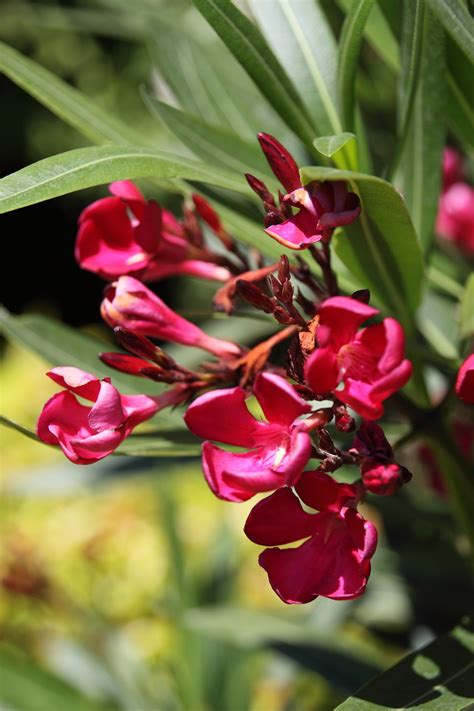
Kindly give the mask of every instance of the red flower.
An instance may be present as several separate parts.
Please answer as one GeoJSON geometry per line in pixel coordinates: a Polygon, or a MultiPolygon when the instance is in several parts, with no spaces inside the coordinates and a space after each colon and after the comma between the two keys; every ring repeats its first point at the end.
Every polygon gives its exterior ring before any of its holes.
{"type": "Polygon", "coordinates": [[[259,421],[251,415],[245,404],[245,391],[239,387],[211,391],[197,398],[189,407],[184,418],[189,429],[199,437],[241,447],[250,451],[242,453],[226,452],[208,441],[203,444],[203,468],[206,479],[212,491],[221,499],[232,501],[245,501],[258,492],[269,491],[284,485],[293,485],[311,456],[312,443],[304,420],[299,420],[300,416],[309,412],[312,408],[298,396],[294,388],[283,377],[268,373],[261,373],[255,378],[254,393],[268,421],[259,421]]]}
{"type": "Polygon", "coordinates": [[[104,319],[112,328],[118,327],[135,334],[152,337],[199,348],[206,350],[222,358],[227,358],[241,355],[241,349],[236,344],[210,336],[197,326],[174,312],[156,295],[139,281],[131,277],[122,276],[116,282],[107,287],[106,294],[101,306],[101,312],[104,319]]]}
{"type": "Polygon", "coordinates": [[[359,216],[361,209],[358,195],[348,192],[345,182],[339,181],[321,183],[314,181],[304,187],[301,180],[298,167],[293,157],[279,141],[269,134],[259,133],[258,138],[263,151],[274,174],[286,190],[281,206],[278,208],[271,194],[262,182],[250,175],[246,176],[250,185],[263,201],[266,213],[265,224],[267,234],[289,249],[301,250],[324,238],[328,238],[336,227],[350,224],[359,216]],[[290,206],[298,208],[298,212],[293,216],[290,206]]]}
{"type": "Polygon", "coordinates": [[[455,392],[460,399],[467,404],[474,404],[474,352],[465,360],[459,369],[455,385],[455,392]]]}
{"type": "Polygon", "coordinates": [[[156,201],[147,201],[131,181],[118,181],[108,186],[113,196],[96,201],[87,207],[80,216],[75,251],[76,259],[81,267],[98,274],[108,281],[123,275],[133,275],[145,281],[157,280],[170,275],[186,274],[225,282],[231,276],[228,270],[213,263],[210,255],[204,250],[195,247],[188,242],[183,227],[171,212],[161,208],[156,201]]]}
{"type": "Polygon", "coordinates": [[[45,442],[52,445],[60,446],[66,456],[75,464],[91,464],[112,453],[137,425],[152,417],[158,410],[174,403],[178,394],[178,390],[172,390],[153,398],[146,395],[123,395],[113,386],[108,378],[100,380],[92,375],[74,367],[57,367],[46,374],[52,379],[67,389],[55,395],[46,403],[39,417],[37,425],[38,436],[45,442]],[[82,405],[72,393],[92,402],[92,406],[82,405]]]}
{"type": "Polygon", "coordinates": [[[442,195],[440,199],[436,227],[438,234],[446,239],[455,243],[458,248],[470,255],[474,254],[474,188],[464,182],[455,182],[442,195]]]}
{"type": "Polygon", "coordinates": [[[288,488],[280,489],[261,501],[252,509],[245,525],[245,533],[253,542],[269,547],[259,555],[259,563],[267,572],[271,586],[282,600],[290,605],[310,602],[320,595],[337,600],[354,599],[364,592],[370,573],[370,559],[376,550],[377,532],[373,524],[365,520],[355,509],[358,498],[358,489],[355,485],[339,484],[326,474],[317,471],[303,473],[295,486],[296,492],[303,503],[320,513],[309,513],[304,510],[298,497],[288,488]],[[307,538],[299,547],[281,549],[275,546],[292,543],[307,538]]]}
{"type": "Polygon", "coordinates": [[[361,210],[359,198],[355,193],[348,192],[345,182],[341,181],[326,182],[322,184],[315,181],[288,194],[283,198],[286,204],[299,208],[299,212],[280,224],[274,224],[267,227],[266,232],[284,246],[293,249],[300,250],[331,235],[336,227],[350,224],[358,218],[361,210]]]}
{"type": "Polygon", "coordinates": [[[316,338],[319,346],[308,359],[305,365],[305,377],[309,386],[315,393],[323,395],[335,392],[337,398],[351,407],[365,419],[379,419],[383,413],[383,401],[407,383],[412,371],[411,362],[404,358],[404,333],[400,324],[392,318],[386,318],[381,323],[358,330],[362,323],[379,312],[375,309],[351,297],[336,296],[328,299],[320,307],[316,338]],[[337,388],[342,384],[342,389],[337,388]]]}

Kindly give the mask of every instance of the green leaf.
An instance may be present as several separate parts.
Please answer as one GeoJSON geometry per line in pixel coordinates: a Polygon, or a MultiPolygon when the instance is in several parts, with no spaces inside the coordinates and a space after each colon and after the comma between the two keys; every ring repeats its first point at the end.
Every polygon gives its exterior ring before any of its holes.
{"type": "Polygon", "coordinates": [[[419,35],[419,39],[414,39],[412,44],[419,45],[418,69],[412,71],[418,74],[418,82],[415,77],[407,79],[409,86],[406,99],[412,108],[410,112],[406,107],[401,118],[402,135],[399,141],[406,141],[400,164],[400,186],[425,253],[430,249],[434,235],[434,225],[437,213],[441,183],[442,154],[445,141],[447,96],[445,79],[446,75],[444,30],[428,8],[411,18],[412,2],[407,3],[409,25],[419,35]]]}
{"type": "Polygon", "coordinates": [[[354,0],[344,22],[339,43],[338,66],[337,78],[339,103],[343,120],[343,125],[346,130],[353,131],[355,126],[355,84],[358,60],[363,37],[364,28],[370,12],[376,0],[354,0]]]}
{"type": "Polygon", "coordinates": [[[97,105],[94,101],[88,98],[46,69],[0,41],[0,70],[14,82],[64,121],[76,129],[83,135],[95,143],[101,143],[112,142],[120,144],[128,143],[140,145],[144,143],[144,137],[97,105]]]}
{"type": "Polygon", "coordinates": [[[447,62],[449,70],[447,77],[448,90],[449,94],[446,109],[451,130],[461,141],[474,150],[474,83],[472,79],[473,68],[470,62],[451,38],[446,36],[447,62]]]}
{"type": "MultiPolygon", "coordinates": [[[[176,24],[172,26],[162,22],[161,15],[153,21],[153,40],[148,44],[154,67],[169,88],[181,107],[188,112],[199,117],[207,123],[222,125],[243,136],[253,139],[260,128],[260,119],[256,116],[260,100],[260,94],[242,68],[221,42],[213,46],[197,44],[194,37],[187,36],[181,26],[176,32],[176,24]]],[[[163,92],[162,99],[167,100],[167,93],[163,92]]],[[[275,120],[279,123],[279,118],[275,115],[275,120]]]]}
{"type": "Polygon", "coordinates": [[[83,189],[117,180],[151,177],[164,178],[183,178],[207,183],[239,192],[250,197],[250,192],[244,178],[221,168],[207,166],[202,163],[177,156],[144,148],[107,146],[76,149],[41,160],[0,180],[0,213],[6,212],[83,189]]]}
{"type": "Polygon", "coordinates": [[[437,352],[446,358],[455,360],[459,359],[458,344],[458,333],[457,322],[455,316],[455,305],[453,301],[435,292],[427,291],[424,296],[418,315],[419,328],[423,335],[433,348],[437,352]]]}
{"type": "Polygon", "coordinates": [[[356,138],[354,134],[349,132],[346,132],[336,135],[318,137],[314,142],[314,145],[321,154],[327,157],[331,157],[345,146],[348,142],[353,140],[356,138]]]}
{"type": "Polygon", "coordinates": [[[337,108],[336,75],[337,48],[331,28],[318,3],[305,0],[274,0],[270,5],[260,0],[250,0],[250,7],[259,24],[261,30],[282,66],[288,69],[292,80],[318,132],[324,134],[341,133],[342,127],[337,108]]]}
{"type": "Polygon", "coordinates": [[[77,689],[33,663],[22,658],[4,648],[0,652],[0,661],[2,682],[0,686],[0,704],[3,709],[10,711],[50,711],[63,709],[69,711],[118,711],[118,707],[114,704],[102,703],[87,697],[77,689]]]}
{"type": "Polygon", "coordinates": [[[271,182],[275,181],[264,158],[257,141],[250,142],[243,139],[237,134],[220,126],[207,124],[196,116],[173,107],[152,97],[149,93],[143,92],[144,99],[151,112],[156,116],[198,157],[205,161],[243,174],[251,170],[272,178],[271,182]]]}
{"type": "MultiPolygon", "coordinates": [[[[390,68],[393,71],[398,72],[400,64],[399,49],[397,40],[379,5],[375,3],[367,19],[364,29],[364,36],[374,49],[390,68]]],[[[337,0],[337,4],[347,13],[350,11],[353,0],[337,0]]]]}
{"type": "Polygon", "coordinates": [[[345,638],[336,641],[311,626],[309,619],[298,622],[285,616],[221,605],[210,607],[201,607],[188,610],[185,616],[185,624],[191,629],[204,636],[218,639],[248,651],[260,647],[272,649],[288,657],[303,667],[323,677],[339,689],[348,693],[380,670],[381,666],[380,661],[364,644],[345,638]]]}
{"type": "Polygon", "coordinates": [[[345,132],[337,135],[319,137],[314,142],[315,148],[323,155],[332,159],[336,166],[343,169],[354,165],[357,161],[357,151],[356,138],[355,134],[349,132],[345,132]]]}
{"type": "Polygon", "coordinates": [[[460,334],[462,338],[468,338],[474,335],[474,272],[469,277],[466,283],[460,304],[459,327],[460,334]]]}
{"type": "Polygon", "coordinates": [[[159,457],[200,457],[201,453],[201,441],[185,430],[164,431],[160,430],[156,432],[145,432],[129,436],[114,453],[118,455],[136,456],[159,457]]]}
{"type": "Polygon", "coordinates": [[[297,93],[286,72],[278,61],[262,35],[254,24],[237,9],[230,0],[193,0],[194,4],[246,71],[274,109],[294,132],[310,147],[314,138],[313,131],[297,93]]]}
{"type": "Polygon", "coordinates": [[[416,233],[402,198],[391,184],[379,178],[365,174],[328,168],[310,167],[300,170],[304,184],[313,180],[345,180],[361,196],[362,214],[355,223],[346,227],[337,239],[336,252],[342,261],[363,287],[368,288],[390,314],[396,317],[408,328],[413,327],[413,314],[420,302],[423,279],[423,263],[416,233]]]}
{"type": "Polygon", "coordinates": [[[363,687],[353,696],[337,707],[336,711],[389,711],[415,708],[419,711],[466,711],[471,708],[474,697],[474,628],[471,620],[465,619],[455,629],[414,653],[407,656],[399,663],[363,687]]]}
{"type": "Polygon", "coordinates": [[[427,0],[428,4],[444,28],[461,49],[472,64],[474,64],[474,20],[461,0],[427,0]]]}
{"type": "Polygon", "coordinates": [[[397,114],[399,140],[404,141],[413,109],[414,100],[419,80],[424,30],[424,23],[425,9],[424,0],[415,0],[403,3],[403,17],[401,51],[401,75],[399,85],[399,104],[397,114]]]}
{"type": "Polygon", "coordinates": [[[145,379],[134,377],[112,369],[103,364],[98,357],[99,352],[114,350],[113,344],[81,332],[43,315],[30,314],[17,316],[8,313],[4,308],[0,310],[0,330],[4,336],[30,351],[38,355],[48,363],[54,366],[62,366],[67,365],[77,367],[94,374],[99,378],[110,377],[120,390],[129,393],[143,392],[147,394],[157,394],[157,385],[145,379]]]}

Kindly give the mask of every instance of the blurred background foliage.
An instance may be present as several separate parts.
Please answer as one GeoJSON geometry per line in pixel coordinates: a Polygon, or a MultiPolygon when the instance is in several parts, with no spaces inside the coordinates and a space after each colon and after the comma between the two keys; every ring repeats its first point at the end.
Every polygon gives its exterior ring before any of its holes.
{"type": "MultiPolygon", "coordinates": [[[[474,591],[462,555],[465,541],[453,526],[445,498],[430,485],[413,452],[407,454],[415,481],[392,501],[369,499],[367,516],[376,522],[382,537],[368,591],[362,599],[344,604],[321,599],[303,608],[287,608],[275,597],[256,562],[257,550],[241,533],[250,505],[222,506],[206,489],[197,459],[114,458],[85,468],[73,467],[57,452],[2,429],[4,483],[0,519],[1,708],[10,711],[162,711],[180,709],[196,711],[326,711],[406,653],[449,629],[469,609],[474,591]]],[[[250,143],[258,129],[270,132],[298,152],[298,144],[187,0],[139,0],[131,6],[126,0],[27,3],[14,1],[2,3],[1,38],[72,84],[147,137],[158,148],[188,155],[191,149],[170,132],[157,107],[150,112],[150,92],[211,124],[233,127],[250,143]]],[[[72,254],[78,213],[91,199],[106,194],[104,188],[74,194],[3,216],[4,266],[17,277],[4,296],[5,305],[16,314],[31,311],[57,315],[67,324],[110,338],[99,323],[98,306],[103,284],[97,277],[78,270],[72,254]]],[[[89,142],[2,76],[2,175],[33,161],[89,142]]],[[[384,57],[369,42],[363,45],[358,91],[376,167],[387,164],[395,127],[396,78],[398,21],[397,3],[383,0],[384,57]]],[[[2,353],[3,405],[11,418],[32,426],[44,401],[56,390],[43,375],[46,364],[28,352],[4,344],[2,353]]],[[[208,309],[210,290],[192,280],[161,282],[157,291],[175,306],[208,309]]],[[[446,323],[453,322],[454,303],[437,293],[426,311],[443,334],[446,323]]],[[[324,0],[321,4],[336,35],[340,32],[345,1],[324,0]]],[[[145,189],[170,207],[180,207],[175,198],[145,183],[145,189]]],[[[456,259],[450,268],[455,284],[466,274],[466,264],[456,259]]]]}

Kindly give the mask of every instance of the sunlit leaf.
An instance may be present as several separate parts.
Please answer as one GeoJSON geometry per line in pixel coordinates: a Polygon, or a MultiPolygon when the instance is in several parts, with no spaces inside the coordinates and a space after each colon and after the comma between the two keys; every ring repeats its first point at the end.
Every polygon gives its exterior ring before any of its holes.
{"type": "Polygon", "coordinates": [[[144,96],[147,105],[154,114],[198,157],[209,163],[242,173],[253,171],[271,177],[268,166],[256,139],[252,142],[243,139],[237,134],[220,126],[207,124],[196,116],[178,109],[158,100],[146,92],[144,96]]]}
{"type": "Polygon", "coordinates": [[[407,70],[407,80],[401,82],[408,85],[406,99],[402,104],[401,129],[400,141],[405,143],[405,148],[400,165],[400,186],[424,251],[428,251],[432,243],[441,185],[441,175],[442,153],[445,141],[447,96],[446,95],[446,79],[444,30],[427,7],[424,12],[418,11],[411,17],[412,9],[416,7],[408,2],[407,7],[407,23],[406,34],[411,35],[412,30],[416,35],[410,44],[419,47],[411,53],[420,56],[407,58],[407,63],[416,63],[416,67],[407,70]]]}
{"type": "Polygon", "coordinates": [[[474,697],[474,629],[471,620],[465,619],[455,629],[414,653],[406,657],[399,663],[363,687],[353,696],[338,706],[336,711],[386,711],[394,709],[402,709],[415,708],[420,711],[466,711],[471,708],[474,697]]]}
{"type": "Polygon", "coordinates": [[[341,108],[344,130],[353,131],[355,126],[355,82],[359,55],[363,37],[364,27],[375,0],[354,0],[344,22],[339,43],[338,64],[338,70],[337,75],[339,104],[341,108]]]}
{"type": "Polygon", "coordinates": [[[474,64],[474,20],[464,4],[461,0],[427,0],[428,4],[444,28],[461,49],[472,64],[474,64]]]}
{"type": "Polygon", "coordinates": [[[144,148],[107,146],[76,149],[41,160],[0,180],[0,213],[6,212],[86,188],[115,181],[142,177],[183,178],[211,184],[237,191],[250,196],[250,191],[246,185],[245,179],[224,169],[210,166],[177,156],[144,148]]]}
{"type": "Polygon", "coordinates": [[[113,142],[117,144],[124,144],[128,143],[142,145],[144,141],[144,136],[109,113],[79,91],[70,86],[54,74],[26,56],[0,41],[0,70],[23,89],[44,105],[61,119],[76,129],[86,137],[96,143],[102,143],[113,142]]]}
{"type": "Polygon", "coordinates": [[[53,675],[34,663],[21,658],[7,649],[1,649],[0,654],[0,660],[2,681],[0,685],[0,704],[2,708],[11,711],[50,711],[64,709],[71,711],[117,711],[119,707],[112,703],[101,702],[88,698],[82,692],[53,675]]]}
{"type": "Polygon", "coordinates": [[[289,74],[307,109],[309,116],[319,134],[341,133],[342,127],[337,108],[336,77],[337,48],[331,28],[318,3],[305,0],[274,0],[270,5],[260,0],[250,0],[250,7],[259,24],[261,30],[279,61],[289,74]]]}
{"type": "Polygon", "coordinates": [[[285,70],[280,64],[262,35],[254,24],[229,0],[193,0],[195,5],[249,75],[270,104],[286,123],[307,145],[311,146],[314,134],[303,106],[285,70]]]}

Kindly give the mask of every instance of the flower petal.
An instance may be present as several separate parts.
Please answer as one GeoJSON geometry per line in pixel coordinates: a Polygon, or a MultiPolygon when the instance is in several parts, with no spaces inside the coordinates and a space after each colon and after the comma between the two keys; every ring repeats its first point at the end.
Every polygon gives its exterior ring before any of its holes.
{"type": "Polygon", "coordinates": [[[330,511],[339,513],[342,508],[347,506],[349,502],[357,499],[358,491],[356,486],[348,484],[341,484],[334,480],[331,476],[319,471],[303,472],[296,484],[295,488],[298,495],[305,504],[318,511],[330,511]]]}
{"type": "Polygon", "coordinates": [[[223,450],[209,442],[204,442],[202,449],[202,462],[204,474],[208,485],[216,496],[224,500],[236,502],[246,501],[258,492],[265,492],[279,487],[283,482],[280,474],[264,466],[262,458],[254,451],[242,453],[233,453],[223,450]]]}
{"type": "Polygon", "coordinates": [[[304,511],[297,498],[288,486],[279,489],[269,496],[259,501],[251,511],[245,524],[244,531],[248,538],[254,543],[265,546],[274,546],[294,542],[312,535],[313,531],[314,515],[304,511]]]}
{"type": "Polygon", "coordinates": [[[190,405],[184,417],[185,423],[192,432],[200,437],[221,442],[232,445],[250,448],[255,446],[255,436],[268,426],[264,423],[259,423],[249,412],[245,403],[245,391],[239,387],[221,389],[211,391],[200,396],[190,405]]]}
{"type": "Polygon", "coordinates": [[[63,367],[57,367],[47,372],[48,377],[63,387],[75,393],[88,400],[94,401],[97,399],[101,385],[101,381],[93,375],[75,367],[65,366],[63,367]]]}
{"type": "Polygon", "coordinates": [[[300,397],[293,386],[284,378],[278,375],[271,373],[259,373],[255,380],[253,391],[268,421],[284,425],[291,425],[295,419],[311,411],[311,406],[300,397]]]}
{"type": "Polygon", "coordinates": [[[120,427],[124,422],[126,417],[122,408],[121,395],[115,387],[106,381],[102,381],[97,399],[89,413],[88,420],[90,427],[97,432],[107,429],[114,429],[120,427]]]}
{"type": "Polygon", "coordinates": [[[319,348],[314,351],[308,359],[304,368],[305,379],[312,390],[316,393],[321,395],[331,392],[336,389],[339,382],[339,372],[337,364],[336,354],[332,348],[329,347],[325,348],[319,348]]]}

